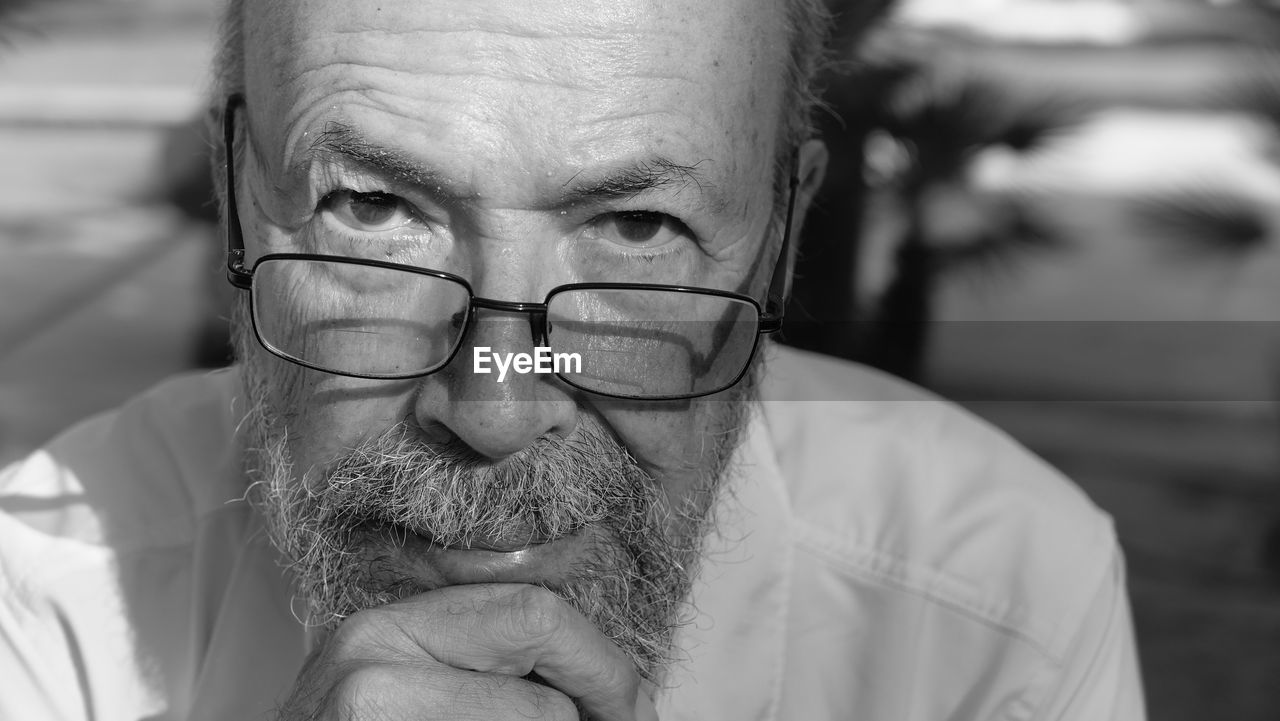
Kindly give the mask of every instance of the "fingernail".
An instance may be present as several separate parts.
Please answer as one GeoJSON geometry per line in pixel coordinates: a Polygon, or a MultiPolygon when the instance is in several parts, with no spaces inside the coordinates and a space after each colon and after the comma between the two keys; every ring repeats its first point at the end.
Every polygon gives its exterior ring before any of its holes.
{"type": "Polygon", "coordinates": [[[647,682],[642,682],[638,688],[636,697],[634,718],[638,721],[660,721],[651,693],[655,690],[653,686],[647,682]]]}

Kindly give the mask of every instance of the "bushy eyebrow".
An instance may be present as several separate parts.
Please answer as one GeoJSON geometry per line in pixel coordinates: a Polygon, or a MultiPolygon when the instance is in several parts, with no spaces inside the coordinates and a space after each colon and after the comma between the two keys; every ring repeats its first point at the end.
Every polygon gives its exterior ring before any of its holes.
{"type": "Polygon", "coordinates": [[[626,167],[611,169],[595,178],[586,180],[587,171],[581,171],[565,183],[560,203],[566,205],[605,200],[625,200],[649,191],[674,187],[680,190],[694,185],[705,201],[712,202],[716,186],[697,167],[701,162],[690,165],[681,164],[662,157],[655,157],[626,167]]]}
{"type": "Polygon", "coordinates": [[[329,121],[321,131],[317,132],[307,148],[307,156],[311,159],[331,160],[335,158],[341,158],[407,184],[443,189],[448,184],[445,177],[422,166],[405,152],[369,141],[366,137],[353,127],[338,121],[329,121]]]}
{"type": "MultiPolygon", "coordinates": [[[[602,171],[580,171],[563,184],[561,194],[545,205],[550,208],[564,208],[576,205],[628,199],[650,191],[674,188],[681,191],[691,186],[696,188],[701,201],[715,210],[725,207],[724,199],[717,197],[716,186],[697,168],[703,161],[690,165],[682,164],[661,156],[645,159],[623,167],[607,168],[602,171]]],[[[473,189],[462,187],[454,180],[423,166],[404,151],[372,142],[355,128],[339,121],[329,121],[313,138],[306,149],[309,158],[330,161],[337,157],[407,184],[431,189],[444,200],[463,201],[476,199],[479,195],[473,189]]]]}

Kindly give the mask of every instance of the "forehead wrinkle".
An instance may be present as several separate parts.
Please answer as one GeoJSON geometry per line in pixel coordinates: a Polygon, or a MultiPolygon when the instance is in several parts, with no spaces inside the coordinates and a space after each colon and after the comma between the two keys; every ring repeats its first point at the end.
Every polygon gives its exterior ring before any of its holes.
{"type": "MultiPolygon", "coordinates": [[[[709,157],[731,161],[716,177],[730,194],[719,207],[752,204],[742,185],[754,171],[723,153],[763,142],[746,129],[720,127],[723,114],[742,119],[769,116],[750,80],[770,57],[759,37],[745,32],[742,22],[712,23],[709,32],[702,22],[647,22],[626,27],[612,11],[595,6],[581,18],[596,21],[599,27],[560,22],[569,15],[559,11],[554,22],[543,16],[541,4],[513,13],[490,13],[492,3],[481,0],[441,8],[443,12],[420,13],[426,4],[392,3],[400,8],[371,18],[371,12],[307,14],[296,38],[311,37],[309,61],[275,64],[274,74],[296,77],[277,102],[281,119],[329,112],[338,107],[336,93],[356,93],[361,104],[399,116],[405,121],[375,118],[376,137],[406,153],[430,142],[432,157],[458,173],[452,180],[475,183],[500,174],[527,183],[536,172],[555,171],[553,186],[578,169],[605,170],[609,160],[659,153],[686,160],[709,157]],[[464,69],[489,63],[467,55],[466,39],[480,40],[485,53],[518,46],[523,54],[537,50],[578,71],[552,91],[532,81],[524,91],[501,63],[482,76],[464,69]],[[592,65],[596,47],[621,55],[620,62],[644,56],[633,74],[620,78],[607,67],[611,60],[592,65]],[[757,50],[737,59],[709,40],[723,38],[737,40],[731,47],[757,50]],[[581,92],[602,75],[610,75],[607,91],[581,92]],[[727,109],[719,114],[690,112],[701,105],[727,109]],[[458,148],[486,148],[485,152],[467,151],[465,170],[458,148]],[[495,158],[509,146],[519,149],[519,158],[507,151],[500,164],[495,158]],[[527,151],[550,148],[563,154],[557,156],[527,151]],[[405,131],[413,137],[412,146],[400,140],[405,131]],[[649,116],[673,116],[672,120],[649,121],[649,116]],[[694,48],[690,57],[675,51],[694,48]]],[[[707,186],[685,179],[660,185],[668,191],[711,195],[707,186]]],[[[312,139],[298,137],[305,125],[282,122],[290,141],[277,147],[301,149],[312,139]]],[[[400,166],[395,174],[417,184],[424,179],[400,166]]],[[[561,72],[544,67],[524,71],[538,77],[561,72]]],[[[544,200],[554,200],[558,187],[545,188],[544,200]]],[[[660,19],[674,19],[660,0],[660,19]]],[[[511,53],[502,52],[499,58],[511,64],[511,53]]],[[[652,20],[652,7],[640,15],[652,20]]],[[[508,10],[519,3],[501,3],[508,10]]]]}
{"type": "Polygon", "coordinates": [[[544,86],[568,90],[597,91],[628,83],[656,80],[695,85],[694,78],[679,76],[677,68],[663,68],[661,54],[646,46],[644,34],[637,33],[605,39],[593,38],[575,39],[571,36],[539,36],[505,35],[496,38],[490,30],[424,31],[419,30],[388,37],[383,32],[355,31],[327,33],[340,39],[326,65],[333,67],[381,68],[414,76],[447,78],[486,79],[498,82],[544,86]],[[432,53],[404,53],[406,43],[414,47],[432,47],[432,53]],[[422,35],[438,35],[438,38],[417,38],[422,35]],[[398,35],[415,37],[412,42],[398,35]],[[571,43],[572,52],[568,52],[565,43],[571,43]]]}
{"type": "Polygon", "coordinates": [[[707,85],[696,70],[717,67],[723,86],[749,79],[758,61],[772,54],[759,49],[774,45],[763,27],[775,27],[781,12],[768,0],[733,0],[713,13],[698,13],[708,20],[691,22],[682,4],[659,0],[601,5],[593,0],[581,0],[524,7],[519,3],[484,0],[431,3],[414,0],[384,0],[375,8],[360,4],[342,13],[302,12],[303,4],[263,3],[268,9],[289,17],[273,23],[249,22],[249,30],[284,26],[286,35],[258,45],[277,48],[270,63],[285,75],[302,71],[291,66],[299,54],[286,49],[303,43],[316,51],[308,54],[323,64],[338,62],[394,68],[413,74],[475,75],[477,70],[508,79],[524,79],[532,83],[551,79],[564,86],[614,87],[628,79],[640,84],[656,79],[695,86],[707,85]],[[725,62],[724,48],[742,48],[746,55],[741,62],[725,62]],[[534,54],[539,62],[526,62],[534,54]],[[539,52],[544,42],[552,45],[539,52]]]}
{"type": "MultiPolygon", "coordinates": [[[[606,36],[644,27],[652,19],[651,11],[632,3],[614,3],[604,12],[596,0],[556,5],[543,4],[532,12],[523,11],[525,2],[494,2],[486,0],[468,0],[443,7],[424,17],[420,13],[425,0],[409,0],[400,4],[392,1],[380,3],[376,13],[364,16],[362,26],[350,30],[371,29],[390,33],[443,32],[464,28],[512,36],[585,38],[606,36]],[[404,21],[406,8],[417,24],[412,26],[404,21]],[[511,14],[506,11],[513,5],[521,8],[522,12],[511,14]]],[[[322,16],[315,19],[320,23],[334,21],[353,22],[353,13],[342,17],[322,16]]]]}
{"type": "Polygon", "coordinates": [[[342,159],[411,185],[444,189],[449,189],[451,195],[463,200],[475,199],[475,193],[471,191],[462,192],[457,189],[458,182],[425,167],[403,150],[372,142],[353,126],[339,120],[329,120],[306,147],[306,156],[327,161],[342,159]]]}

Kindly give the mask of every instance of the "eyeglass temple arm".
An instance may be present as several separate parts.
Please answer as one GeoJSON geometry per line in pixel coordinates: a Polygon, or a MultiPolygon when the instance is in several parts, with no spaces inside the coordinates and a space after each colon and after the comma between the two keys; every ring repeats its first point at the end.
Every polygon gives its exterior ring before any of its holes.
{"type": "Polygon", "coordinates": [[[236,93],[227,97],[222,118],[223,142],[223,158],[225,165],[225,185],[224,190],[226,206],[225,224],[227,240],[227,274],[229,282],[234,286],[241,289],[250,289],[252,280],[252,272],[244,267],[245,248],[236,200],[234,169],[235,164],[234,149],[236,112],[245,105],[245,99],[242,94],[236,93]]]}
{"type": "Polygon", "coordinates": [[[766,298],[766,307],[760,322],[760,333],[771,333],[781,331],[786,301],[786,289],[789,272],[789,246],[795,200],[798,184],[798,177],[793,172],[789,182],[789,195],[784,224],[784,232],[780,250],[766,298]]]}

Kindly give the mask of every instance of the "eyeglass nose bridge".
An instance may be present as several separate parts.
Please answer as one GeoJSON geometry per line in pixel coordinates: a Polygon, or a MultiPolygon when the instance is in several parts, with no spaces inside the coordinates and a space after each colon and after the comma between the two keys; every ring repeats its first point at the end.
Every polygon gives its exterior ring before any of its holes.
{"type": "Polygon", "coordinates": [[[527,314],[530,327],[531,336],[535,346],[540,346],[544,347],[548,345],[548,324],[547,320],[548,308],[547,303],[505,301],[474,296],[470,300],[468,316],[468,326],[474,325],[479,308],[508,313],[518,313],[527,314]]]}

